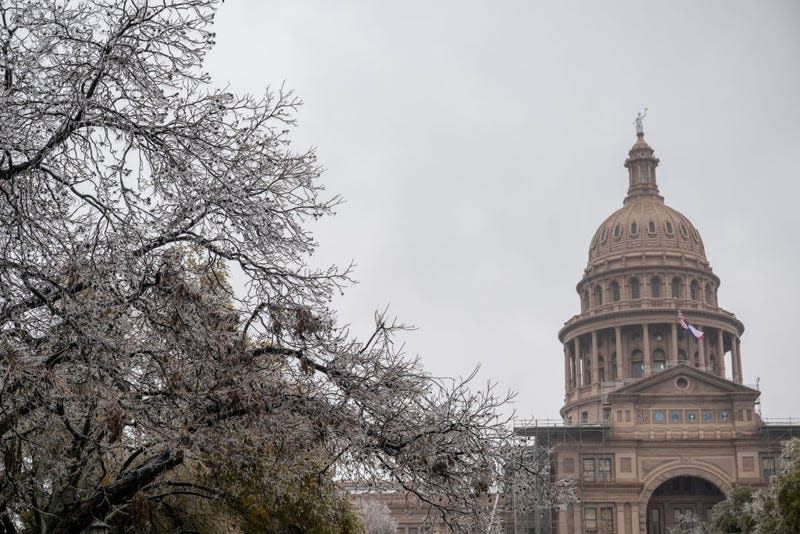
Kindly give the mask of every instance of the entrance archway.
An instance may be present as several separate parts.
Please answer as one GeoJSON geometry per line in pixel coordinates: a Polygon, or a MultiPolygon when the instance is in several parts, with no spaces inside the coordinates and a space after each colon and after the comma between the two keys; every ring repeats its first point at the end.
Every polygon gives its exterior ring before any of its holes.
{"type": "Polygon", "coordinates": [[[715,504],[723,500],[726,495],[713,483],[698,476],[676,476],[661,483],[653,492],[647,504],[646,527],[647,534],[667,534],[672,527],[682,524],[686,527],[697,521],[709,521],[711,517],[711,510],[715,504]]]}

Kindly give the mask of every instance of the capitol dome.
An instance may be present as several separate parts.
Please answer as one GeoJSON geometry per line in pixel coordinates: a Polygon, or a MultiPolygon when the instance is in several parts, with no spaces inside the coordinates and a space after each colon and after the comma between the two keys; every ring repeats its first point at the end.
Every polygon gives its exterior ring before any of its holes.
{"type": "Polygon", "coordinates": [[[591,240],[587,270],[620,258],[633,255],[668,255],[681,258],[690,258],[694,264],[708,265],[701,236],[696,228],[685,215],[666,205],[658,190],[655,173],[659,160],[653,156],[654,150],[644,141],[644,136],[641,132],[630,151],[625,164],[629,172],[629,190],[622,207],[610,215],[598,228],[591,240]]]}

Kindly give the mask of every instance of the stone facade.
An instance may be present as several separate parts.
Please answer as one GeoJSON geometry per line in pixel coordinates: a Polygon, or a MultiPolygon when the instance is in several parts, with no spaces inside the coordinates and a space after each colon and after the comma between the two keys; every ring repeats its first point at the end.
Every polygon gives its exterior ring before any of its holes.
{"type": "Polygon", "coordinates": [[[720,281],[709,265],[700,233],[684,215],[666,205],[657,187],[656,171],[659,161],[640,130],[625,162],[629,175],[629,190],[622,206],[600,225],[591,242],[587,266],[577,288],[582,312],[568,320],[558,334],[564,350],[565,401],[560,425],[518,427],[517,432],[554,447],[553,466],[557,477],[574,479],[580,500],[554,515],[552,525],[534,532],[605,534],[665,534],[676,522],[709,519],[711,508],[737,483],[765,485],[779,461],[780,440],[800,434],[800,427],[764,425],[757,410],[759,391],[742,384],[742,358],[739,341],[745,327],[733,314],[721,308],[716,297],[720,281]],[[679,324],[677,310],[704,335],[698,337],[679,324]]]}

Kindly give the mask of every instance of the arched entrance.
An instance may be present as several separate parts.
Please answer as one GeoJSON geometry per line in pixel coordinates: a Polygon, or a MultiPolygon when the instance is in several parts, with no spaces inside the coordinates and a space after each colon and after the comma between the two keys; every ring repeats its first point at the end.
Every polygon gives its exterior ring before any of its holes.
{"type": "Polygon", "coordinates": [[[710,520],[713,506],[724,499],[725,495],[715,484],[697,476],[676,476],[661,483],[653,492],[647,504],[646,529],[647,534],[667,534],[673,526],[682,525],[689,528],[693,522],[710,520]]]}

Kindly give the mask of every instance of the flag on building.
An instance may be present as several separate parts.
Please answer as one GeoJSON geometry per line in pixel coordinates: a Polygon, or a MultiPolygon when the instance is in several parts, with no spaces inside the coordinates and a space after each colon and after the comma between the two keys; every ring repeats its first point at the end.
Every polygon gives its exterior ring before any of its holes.
{"type": "Polygon", "coordinates": [[[688,323],[685,319],[679,308],[677,311],[677,317],[679,322],[681,326],[687,333],[691,333],[693,335],[698,339],[703,339],[704,333],[700,330],[688,323]]]}

